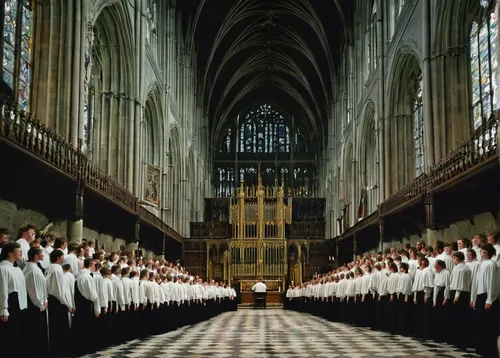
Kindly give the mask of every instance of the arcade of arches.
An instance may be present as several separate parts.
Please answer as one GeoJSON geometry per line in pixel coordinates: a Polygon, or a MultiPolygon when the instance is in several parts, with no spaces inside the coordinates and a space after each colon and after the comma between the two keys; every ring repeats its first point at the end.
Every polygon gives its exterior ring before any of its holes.
{"type": "Polygon", "coordinates": [[[142,255],[180,259],[189,271],[206,278],[232,279],[265,275],[281,290],[287,280],[301,281],[364,253],[423,239],[430,245],[437,239],[447,242],[500,226],[497,138],[497,112],[500,105],[497,22],[499,9],[494,0],[359,0],[245,0],[100,0],[78,1],[42,0],[5,0],[1,12],[1,127],[2,165],[7,182],[0,190],[0,225],[14,232],[25,222],[50,230],[73,241],[94,240],[107,251],[142,249],[142,255]],[[232,242],[246,237],[257,240],[282,239],[281,248],[261,254],[270,265],[259,267],[260,253],[232,242]],[[263,188],[263,205],[259,205],[260,184],[263,188]]]}

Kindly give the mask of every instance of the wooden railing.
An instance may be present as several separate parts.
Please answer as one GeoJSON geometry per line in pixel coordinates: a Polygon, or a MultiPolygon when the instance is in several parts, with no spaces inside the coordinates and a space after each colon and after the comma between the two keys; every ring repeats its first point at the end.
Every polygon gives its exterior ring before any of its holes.
{"type": "Polygon", "coordinates": [[[38,121],[32,119],[26,114],[17,110],[14,106],[4,100],[0,99],[0,136],[4,137],[42,160],[51,164],[56,168],[83,184],[91,187],[137,215],[175,239],[179,241],[183,238],[155,215],[139,204],[138,198],[129,191],[113,177],[109,175],[80,151],[80,147],[75,148],[38,121]]]}
{"type": "Polygon", "coordinates": [[[429,169],[428,174],[423,174],[381,203],[376,216],[373,214],[352,226],[343,232],[342,237],[348,237],[370,225],[375,218],[380,218],[406,205],[412,200],[425,194],[444,184],[449,183],[464,174],[487,163],[498,159],[498,124],[500,121],[500,111],[497,111],[477,130],[471,138],[461,144],[435,165],[429,169]]]}
{"type": "Polygon", "coordinates": [[[295,222],[285,226],[286,238],[325,238],[325,232],[326,222],[319,222],[315,223],[309,222],[295,222]]]}
{"type": "Polygon", "coordinates": [[[231,238],[231,225],[226,222],[190,222],[190,238],[231,238]]]}
{"type": "Polygon", "coordinates": [[[80,155],[81,173],[81,179],[85,184],[90,186],[111,198],[128,209],[136,213],[141,207],[138,203],[138,199],[113,177],[109,175],[96,164],[82,154],[80,155]]]}
{"type": "MultiPolygon", "coordinates": [[[[429,183],[432,187],[436,187],[449,181],[479,164],[484,162],[496,155],[497,147],[498,122],[496,117],[492,115],[485,125],[477,130],[473,137],[461,144],[454,150],[433,167],[429,171],[429,183]]],[[[498,118],[500,115],[500,111],[497,115],[498,118]]]]}
{"type": "Polygon", "coordinates": [[[427,179],[427,174],[422,174],[413,181],[409,183],[402,189],[391,196],[380,205],[380,214],[382,215],[386,214],[410,201],[411,200],[416,198],[425,194],[427,179]]]}
{"type": "Polygon", "coordinates": [[[342,234],[343,238],[344,238],[348,237],[361,230],[369,226],[374,226],[374,225],[378,226],[379,217],[379,213],[377,210],[361,220],[357,222],[352,226],[350,227],[342,234]]]}
{"type": "Polygon", "coordinates": [[[32,154],[52,164],[59,169],[76,179],[78,175],[78,160],[79,154],[72,146],[39,122],[31,120],[25,113],[17,111],[14,106],[9,104],[0,102],[0,135],[9,139],[32,154]]]}

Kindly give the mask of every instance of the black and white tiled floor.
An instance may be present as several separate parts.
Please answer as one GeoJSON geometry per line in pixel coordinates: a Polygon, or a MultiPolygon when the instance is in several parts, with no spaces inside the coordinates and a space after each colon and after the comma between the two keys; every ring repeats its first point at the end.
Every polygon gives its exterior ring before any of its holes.
{"type": "Polygon", "coordinates": [[[412,338],[391,335],[324,320],[310,315],[279,309],[256,310],[250,309],[242,309],[235,312],[225,313],[209,321],[204,322],[162,335],[150,337],[143,340],[137,340],[99,352],[88,357],[96,358],[107,357],[142,357],[156,358],[165,357],[188,357],[192,358],[205,357],[243,357],[247,358],[262,357],[303,357],[353,357],[478,357],[471,353],[451,346],[430,342],[420,342],[412,338]]]}

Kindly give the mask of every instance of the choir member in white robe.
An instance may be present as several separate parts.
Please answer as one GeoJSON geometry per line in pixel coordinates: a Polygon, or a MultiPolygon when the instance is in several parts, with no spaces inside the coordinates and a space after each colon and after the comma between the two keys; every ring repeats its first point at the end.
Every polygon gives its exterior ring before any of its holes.
{"type": "Polygon", "coordinates": [[[122,308],[120,322],[121,334],[124,341],[130,340],[130,327],[132,320],[132,312],[131,308],[132,300],[132,282],[129,277],[130,271],[130,267],[124,266],[121,270],[121,278],[123,289],[123,302],[124,304],[122,308]]]}
{"type": "Polygon", "coordinates": [[[428,337],[430,332],[430,324],[432,305],[432,292],[434,284],[434,274],[429,265],[429,260],[419,254],[420,269],[416,274],[412,289],[414,293],[414,318],[413,322],[414,326],[414,333],[419,337],[424,339],[428,337]]]}
{"type": "MultiPolygon", "coordinates": [[[[111,318],[113,327],[119,327],[121,313],[125,306],[124,299],[123,286],[121,278],[121,267],[117,264],[111,267],[111,272],[112,274],[111,279],[113,286],[115,294],[115,301],[112,302],[112,316],[111,318]]],[[[117,344],[122,342],[122,338],[120,333],[119,328],[113,329],[113,343],[117,344]]]]}
{"type": "Polygon", "coordinates": [[[463,253],[465,257],[467,250],[467,248],[470,247],[470,242],[468,239],[464,238],[461,238],[457,240],[457,243],[458,251],[463,253]]]}
{"type": "Polygon", "coordinates": [[[71,329],[73,317],[73,312],[75,308],[75,301],[74,297],[76,280],[71,270],[71,266],[68,264],[63,264],[62,266],[64,277],[63,286],[63,290],[66,297],[66,302],[72,305],[68,307],[72,310],[68,312],[68,316],[69,326],[71,329]]]}
{"type": "Polygon", "coordinates": [[[412,287],[413,283],[412,280],[412,276],[408,273],[409,267],[408,263],[402,262],[400,266],[400,276],[398,282],[397,290],[398,300],[397,312],[398,318],[396,324],[396,333],[406,335],[411,331],[411,321],[413,312],[412,311],[413,306],[412,297],[412,287]]]}
{"type": "Polygon", "coordinates": [[[95,341],[93,336],[95,328],[96,320],[100,316],[101,308],[93,276],[95,269],[95,263],[93,259],[88,258],[84,260],[84,267],[79,273],[76,278],[75,297],[75,301],[76,307],[73,325],[77,342],[76,349],[76,354],[86,354],[95,350],[95,341]]]}
{"type": "Polygon", "coordinates": [[[395,262],[389,265],[390,275],[388,276],[387,289],[389,300],[387,306],[387,328],[390,333],[395,333],[396,331],[397,311],[398,313],[397,307],[398,303],[397,290],[400,276],[399,273],[399,269],[395,262]]]}
{"type": "Polygon", "coordinates": [[[0,352],[7,357],[13,356],[17,356],[21,357],[27,353],[24,330],[27,328],[24,325],[24,314],[27,307],[27,294],[25,277],[21,269],[15,265],[17,261],[22,259],[23,253],[20,243],[8,243],[3,246],[0,256],[0,336],[0,352]]]}
{"type": "Polygon", "coordinates": [[[23,254],[21,258],[18,262],[19,267],[22,269],[25,267],[28,261],[28,252],[30,248],[30,244],[35,240],[35,227],[31,225],[23,225],[19,230],[19,238],[16,242],[20,244],[23,254]]]}
{"type": "Polygon", "coordinates": [[[417,251],[415,248],[411,248],[410,251],[410,258],[408,262],[409,268],[408,267],[408,272],[410,275],[413,281],[415,280],[415,276],[418,269],[419,271],[419,265],[417,257],[418,252],[417,251]]]}
{"type": "MultiPolygon", "coordinates": [[[[371,286],[371,281],[374,275],[372,271],[372,267],[368,264],[365,268],[365,272],[362,279],[361,295],[362,307],[363,307],[362,312],[364,318],[363,321],[363,325],[366,327],[372,327],[374,323],[375,317],[375,302],[373,298],[373,293],[370,288],[371,286]]],[[[336,284],[334,281],[332,290],[336,288],[336,284]]]]}
{"type": "Polygon", "coordinates": [[[389,303],[389,299],[387,287],[388,282],[388,278],[386,274],[383,269],[377,270],[379,278],[377,290],[377,297],[378,297],[376,305],[376,311],[377,317],[376,322],[376,326],[378,330],[383,330],[385,331],[388,327],[386,316],[387,316],[387,307],[389,303]]]}
{"type": "MultiPolygon", "coordinates": [[[[147,335],[147,316],[148,314],[146,310],[148,305],[148,300],[146,296],[146,286],[148,285],[149,271],[146,269],[140,271],[138,294],[139,294],[139,309],[138,307],[139,313],[138,317],[139,337],[142,338],[147,335]]],[[[172,320],[171,316],[168,320],[172,320]]]]}
{"type": "Polygon", "coordinates": [[[80,250],[80,246],[76,243],[71,243],[68,248],[68,253],[65,257],[64,264],[68,264],[71,266],[72,272],[75,277],[77,277],[81,267],[79,258],[77,256],[80,250]]]}
{"type": "Polygon", "coordinates": [[[68,247],[67,249],[68,244],[67,239],[62,237],[59,237],[55,239],[54,245],[54,249],[57,249],[63,252],[64,256],[66,256],[68,252],[68,247]]]}
{"type": "Polygon", "coordinates": [[[486,243],[486,237],[482,234],[477,234],[473,236],[472,241],[472,248],[476,253],[476,257],[478,261],[481,261],[481,248],[480,248],[482,244],[486,243]]]}
{"type": "Polygon", "coordinates": [[[64,252],[56,249],[51,252],[50,256],[51,264],[46,271],[45,274],[47,284],[48,300],[49,338],[49,344],[51,355],[58,356],[67,356],[69,353],[69,333],[70,329],[68,316],[68,312],[73,312],[73,308],[72,299],[70,299],[71,294],[65,284],[64,274],[61,265],[64,259],[64,252]]]}
{"type": "Polygon", "coordinates": [[[450,331],[442,326],[442,322],[448,322],[450,319],[449,313],[450,303],[450,271],[448,270],[445,262],[441,260],[436,260],[435,265],[436,274],[434,276],[433,304],[432,325],[432,338],[438,342],[446,342],[449,338],[450,331]]]}
{"type": "Polygon", "coordinates": [[[28,252],[28,262],[23,271],[25,277],[28,296],[28,308],[26,318],[26,325],[35,332],[32,336],[33,344],[30,344],[28,348],[32,356],[39,355],[44,356],[48,355],[48,341],[47,318],[47,314],[46,310],[48,306],[47,284],[44,275],[38,265],[39,262],[44,259],[45,251],[41,248],[31,248],[28,252]]]}
{"type": "MultiPolygon", "coordinates": [[[[363,273],[362,269],[358,267],[355,271],[355,302],[354,323],[357,325],[362,325],[363,316],[362,307],[363,309],[362,302],[362,297],[361,293],[363,282],[363,273]]],[[[325,288],[327,284],[322,284],[323,288],[325,288]]],[[[323,311],[329,307],[325,305],[323,311]]]]}
{"type": "Polygon", "coordinates": [[[9,241],[9,237],[10,233],[8,229],[4,228],[0,228],[0,253],[1,253],[3,246],[9,241]]]}
{"type": "MultiPolygon", "coordinates": [[[[107,288],[105,284],[104,279],[100,272],[101,267],[101,263],[93,258],[95,264],[95,268],[93,273],[93,277],[96,290],[98,297],[100,308],[100,315],[96,322],[96,332],[103,332],[105,328],[104,323],[105,318],[108,308],[108,295],[107,288]]],[[[104,335],[97,335],[95,338],[97,348],[105,348],[107,345],[107,341],[104,335]]]]}
{"type": "Polygon", "coordinates": [[[111,278],[111,269],[106,267],[100,269],[101,276],[103,279],[103,291],[100,296],[99,300],[102,308],[102,304],[101,299],[106,301],[106,310],[102,310],[100,319],[101,321],[101,329],[105,332],[110,332],[103,336],[103,344],[108,347],[112,342],[112,333],[113,327],[111,318],[114,312],[111,312],[112,308],[112,302],[116,301],[115,292],[111,278]]]}
{"type": "Polygon", "coordinates": [[[131,292],[131,321],[130,325],[132,333],[132,337],[137,337],[139,333],[138,325],[139,323],[139,303],[140,305],[139,298],[139,274],[135,266],[131,266],[130,270],[131,292]]]}
{"type": "Polygon", "coordinates": [[[471,306],[475,309],[476,325],[475,327],[477,335],[476,346],[477,353],[484,357],[498,357],[499,353],[497,343],[497,339],[499,334],[498,319],[498,289],[500,279],[496,262],[491,259],[497,254],[492,244],[483,244],[481,247],[482,261],[472,283],[474,288],[471,295],[471,306]]]}
{"type": "Polygon", "coordinates": [[[452,332],[450,342],[462,348],[473,347],[472,334],[464,327],[473,327],[472,312],[470,308],[470,295],[472,280],[472,273],[468,266],[464,263],[465,255],[460,251],[454,252],[452,256],[455,262],[455,267],[451,275],[450,292],[450,299],[453,300],[451,315],[451,324],[452,332]]]}
{"type": "Polygon", "coordinates": [[[500,231],[498,230],[488,230],[485,235],[488,243],[492,245],[494,247],[495,251],[495,255],[490,259],[497,261],[497,265],[499,265],[500,261],[500,231]]]}

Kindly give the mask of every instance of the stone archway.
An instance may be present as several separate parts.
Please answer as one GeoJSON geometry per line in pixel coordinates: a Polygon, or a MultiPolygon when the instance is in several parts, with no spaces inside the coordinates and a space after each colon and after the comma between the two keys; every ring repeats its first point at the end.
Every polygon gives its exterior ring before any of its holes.
{"type": "Polygon", "coordinates": [[[418,161],[423,159],[425,149],[422,142],[424,137],[421,89],[422,73],[419,60],[416,55],[403,49],[397,55],[394,63],[391,77],[392,81],[389,92],[389,136],[386,140],[389,147],[389,159],[386,164],[388,172],[389,189],[388,196],[401,189],[412,180],[416,178],[418,169],[425,164],[418,161]],[[421,139],[417,145],[417,137],[421,139]],[[420,107],[417,106],[420,100],[420,107]]]}

